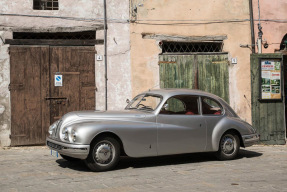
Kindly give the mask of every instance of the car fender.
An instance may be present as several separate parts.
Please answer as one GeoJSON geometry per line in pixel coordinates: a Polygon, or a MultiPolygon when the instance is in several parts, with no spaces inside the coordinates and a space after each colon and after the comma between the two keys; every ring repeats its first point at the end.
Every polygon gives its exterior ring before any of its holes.
{"type": "Polygon", "coordinates": [[[133,121],[108,120],[103,121],[99,120],[97,121],[93,121],[77,123],[69,126],[69,129],[74,129],[79,136],[76,144],[86,144],[90,145],[95,138],[101,134],[106,133],[110,133],[114,134],[119,138],[120,138],[123,145],[124,150],[127,155],[133,157],[142,157],[147,155],[152,156],[157,156],[157,134],[156,136],[157,130],[157,126],[155,122],[133,121]]]}
{"type": "Polygon", "coordinates": [[[246,135],[251,134],[255,132],[251,125],[250,125],[239,118],[237,117],[226,117],[224,118],[223,118],[217,123],[212,132],[212,151],[218,151],[219,147],[220,140],[224,133],[230,130],[235,130],[239,133],[241,138],[239,139],[242,139],[242,135],[246,135]]]}

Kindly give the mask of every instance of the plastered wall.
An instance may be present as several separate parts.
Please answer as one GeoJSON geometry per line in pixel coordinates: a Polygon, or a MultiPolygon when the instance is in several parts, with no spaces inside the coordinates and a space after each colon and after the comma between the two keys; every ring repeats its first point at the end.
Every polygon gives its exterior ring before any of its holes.
{"type": "Polygon", "coordinates": [[[227,39],[224,42],[224,51],[228,52],[230,61],[232,57],[237,57],[237,64],[229,66],[229,77],[230,103],[240,117],[251,123],[251,108],[250,75],[250,56],[251,50],[247,48],[241,48],[239,44],[251,44],[251,36],[249,18],[249,0],[235,0],[231,1],[221,0],[214,1],[208,0],[195,1],[185,0],[178,1],[166,0],[150,1],[152,0],[131,0],[131,18],[134,20],[131,25],[131,64],[132,94],[135,95],[143,91],[154,87],[158,88],[159,81],[158,54],[162,52],[158,45],[158,41],[153,39],[142,39],[142,33],[161,34],[175,36],[217,36],[226,35],[227,39]]]}
{"type": "MultiPolygon", "coordinates": [[[[8,45],[4,45],[3,41],[0,38],[0,146],[8,146],[10,145],[10,141],[9,136],[11,131],[10,120],[10,93],[8,89],[8,87],[10,80],[10,74],[9,55],[8,50],[9,46],[8,45]]],[[[0,32],[0,37],[2,37],[4,33],[5,32],[0,32]]]]}
{"type": "MultiPolygon", "coordinates": [[[[59,10],[33,10],[33,0],[0,0],[0,35],[3,41],[0,39],[0,124],[0,146],[10,146],[10,141],[9,137],[11,130],[11,126],[10,97],[8,89],[10,78],[8,45],[4,44],[5,39],[12,39],[12,32],[69,32],[91,30],[96,30],[97,39],[103,39],[103,0],[81,0],[77,1],[65,0],[59,0],[59,10]]],[[[129,26],[128,22],[119,22],[116,20],[125,21],[129,19],[129,0],[107,0],[108,34],[107,45],[108,43],[108,110],[119,110],[124,108],[126,99],[131,98],[130,55],[129,26]]],[[[95,64],[96,84],[97,88],[96,95],[96,110],[105,110],[105,93],[104,60],[98,61],[96,60],[95,64]]],[[[98,55],[104,56],[104,45],[96,45],[95,47],[98,55]]]]}
{"type": "MultiPolygon", "coordinates": [[[[283,38],[287,33],[287,26],[286,22],[287,18],[287,1],[285,0],[278,0],[274,1],[266,0],[260,0],[259,3],[259,9],[258,8],[258,2],[259,1],[255,0],[253,1],[253,5],[254,13],[253,11],[254,19],[255,39],[259,38],[258,37],[258,28],[259,18],[258,11],[260,9],[260,15],[261,23],[263,34],[262,41],[263,39],[263,44],[267,43],[268,44],[268,48],[266,48],[262,47],[262,53],[273,53],[277,50],[280,49],[280,44],[283,38]],[[269,20],[270,21],[265,21],[265,20],[269,20]]],[[[257,51],[257,46],[256,49],[257,51]]]]}

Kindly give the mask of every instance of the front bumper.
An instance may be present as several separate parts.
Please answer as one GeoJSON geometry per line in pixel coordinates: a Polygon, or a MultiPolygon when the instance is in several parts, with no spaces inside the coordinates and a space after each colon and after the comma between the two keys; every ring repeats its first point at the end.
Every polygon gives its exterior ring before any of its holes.
{"type": "Polygon", "coordinates": [[[54,140],[48,137],[46,139],[46,144],[49,148],[54,150],[61,154],[71,157],[81,159],[85,159],[88,157],[90,146],[88,145],[78,145],[61,142],[54,140]]]}
{"type": "Polygon", "coordinates": [[[245,147],[247,147],[251,146],[259,141],[259,134],[255,133],[255,134],[248,135],[244,135],[242,136],[243,142],[245,147]]]}

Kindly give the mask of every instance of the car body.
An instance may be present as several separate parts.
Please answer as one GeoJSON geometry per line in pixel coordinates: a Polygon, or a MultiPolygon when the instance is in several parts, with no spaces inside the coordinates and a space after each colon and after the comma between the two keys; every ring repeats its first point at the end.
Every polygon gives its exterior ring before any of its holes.
{"type": "Polygon", "coordinates": [[[218,158],[224,160],[235,158],[239,150],[239,147],[246,147],[250,146],[259,140],[259,136],[251,125],[241,119],[224,100],[219,97],[209,93],[197,90],[183,89],[159,89],[155,90],[150,90],[140,94],[131,101],[123,111],[83,111],[71,112],[65,115],[58,121],[51,125],[49,129],[50,134],[47,138],[47,146],[53,150],[58,151],[65,159],[70,160],[75,158],[84,160],[90,169],[96,171],[103,171],[111,169],[118,163],[120,154],[124,154],[131,157],[144,157],[179,154],[199,152],[216,152],[218,158]]]}

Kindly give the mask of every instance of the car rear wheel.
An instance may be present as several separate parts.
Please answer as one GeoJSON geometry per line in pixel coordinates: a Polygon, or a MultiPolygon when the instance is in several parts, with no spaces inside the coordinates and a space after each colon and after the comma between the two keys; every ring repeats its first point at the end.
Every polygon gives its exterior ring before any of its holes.
{"type": "Polygon", "coordinates": [[[93,171],[105,171],[113,169],[117,164],[119,160],[120,156],[120,147],[119,142],[115,139],[111,137],[107,137],[103,138],[100,138],[94,141],[91,146],[90,152],[88,157],[85,161],[86,165],[93,171]]]}
{"type": "Polygon", "coordinates": [[[220,160],[229,160],[233,159],[237,156],[239,151],[240,145],[239,137],[236,134],[232,133],[227,133],[223,135],[220,141],[219,148],[219,149],[216,154],[217,158],[220,160]]]}

